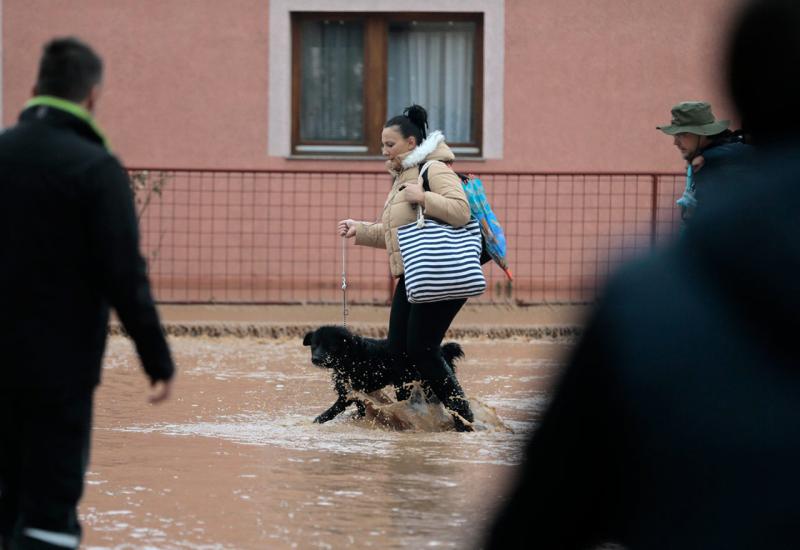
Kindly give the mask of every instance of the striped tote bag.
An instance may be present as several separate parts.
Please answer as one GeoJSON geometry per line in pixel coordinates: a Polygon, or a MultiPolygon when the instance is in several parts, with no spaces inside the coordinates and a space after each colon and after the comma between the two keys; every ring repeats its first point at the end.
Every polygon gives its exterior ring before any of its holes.
{"type": "Polygon", "coordinates": [[[480,295],[486,289],[486,281],[481,268],[480,259],[482,246],[479,222],[474,217],[463,227],[457,228],[425,218],[418,207],[418,220],[398,228],[398,238],[401,255],[404,267],[407,298],[410,303],[421,303],[441,301],[480,295]]]}

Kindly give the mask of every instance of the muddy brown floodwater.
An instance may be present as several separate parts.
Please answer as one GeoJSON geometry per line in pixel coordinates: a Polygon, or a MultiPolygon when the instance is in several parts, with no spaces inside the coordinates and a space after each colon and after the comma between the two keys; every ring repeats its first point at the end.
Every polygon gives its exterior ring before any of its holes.
{"type": "Polygon", "coordinates": [[[546,393],[568,350],[568,344],[520,340],[461,340],[467,356],[459,367],[459,377],[473,404],[482,408],[482,417],[493,414],[513,433],[487,421],[474,433],[423,430],[395,431],[353,417],[352,409],[324,426],[310,422],[336,399],[327,373],[310,365],[309,352],[298,338],[284,341],[237,338],[172,338],[170,342],[180,371],[172,401],[158,407],[146,404],[148,389],[129,340],[113,336],[107,349],[103,383],[97,393],[92,455],[81,512],[85,548],[143,549],[380,548],[475,548],[501,499],[507,494],[510,477],[521,458],[521,446],[546,401],[546,393]]]}

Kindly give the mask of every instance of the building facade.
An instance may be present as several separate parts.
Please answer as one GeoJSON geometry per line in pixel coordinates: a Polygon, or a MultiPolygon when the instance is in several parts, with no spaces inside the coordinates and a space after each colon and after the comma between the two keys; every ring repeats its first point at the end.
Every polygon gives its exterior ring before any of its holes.
{"type": "Polygon", "coordinates": [[[721,118],[731,114],[721,93],[720,40],[730,9],[730,0],[674,1],[640,0],[407,0],[399,13],[396,2],[381,0],[77,0],[2,0],[2,123],[10,125],[30,93],[42,44],[55,35],[77,35],[94,45],[107,64],[105,91],[98,115],[120,157],[130,166],[257,169],[322,169],[361,170],[375,167],[380,124],[411,100],[433,108],[433,121],[461,146],[460,156],[477,161],[476,171],[661,171],[681,168],[669,140],[655,131],[655,125],[668,119],[670,105],[685,99],[710,99],[721,118]]]}
{"type": "MultiPolygon", "coordinates": [[[[723,93],[722,38],[732,11],[730,0],[407,0],[403,3],[375,0],[0,0],[0,121],[10,126],[31,93],[42,45],[54,36],[75,35],[87,41],[103,56],[106,66],[103,94],[96,115],[121,160],[137,174],[144,187],[161,181],[165,188],[142,218],[146,247],[159,299],[177,301],[329,301],[337,299],[342,250],[333,229],[337,218],[375,219],[387,191],[379,140],[383,122],[413,101],[428,107],[433,128],[443,129],[457,154],[456,170],[486,175],[489,193],[508,232],[516,281],[512,291],[501,274],[491,272],[490,298],[523,301],[586,301],[619,259],[650,246],[674,228],[674,201],[683,186],[680,178],[662,174],[680,172],[683,164],[671,141],[654,127],[669,120],[670,107],[681,100],[710,100],[719,119],[732,115],[723,93]]],[[[386,260],[379,252],[351,251],[350,265],[360,276],[361,302],[384,302],[390,290],[386,260]]]]}

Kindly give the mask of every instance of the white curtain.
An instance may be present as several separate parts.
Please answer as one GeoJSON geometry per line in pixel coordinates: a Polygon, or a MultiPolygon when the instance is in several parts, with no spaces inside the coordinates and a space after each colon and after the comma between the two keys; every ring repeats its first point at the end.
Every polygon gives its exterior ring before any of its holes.
{"type": "Polygon", "coordinates": [[[361,22],[309,21],[302,24],[302,66],[300,132],[301,140],[334,141],[363,141],[363,26],[361,22]]]}
{"type": "Polygon", "coordinates": [[[402,113],[403,109],[413,103],[421,105],[428,110],[430,130],[441,129],[450,143],[472,143],[473,118],[475,22],[454,22],[432,23],[416,22],[408,24],[391,24],[389,33],[388,102],[387,119],[402,113]]]}

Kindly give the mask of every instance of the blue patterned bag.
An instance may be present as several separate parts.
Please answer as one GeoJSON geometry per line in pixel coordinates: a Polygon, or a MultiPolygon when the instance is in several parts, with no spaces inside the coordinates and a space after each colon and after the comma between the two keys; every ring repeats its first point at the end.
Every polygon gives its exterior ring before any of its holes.
{"type": "MultiPolygon", "coordinates": [[[[482,238],[482,245],[481,264],[485,263],[492,259],[504,271],[510,281],[514,279],[508,264],[506,239],[502,228],[487,199],[484,187],[480,179],[473,175],[457,174],[462,181],[463,187],[468,200],[472,216],[478,221],[482,238]]],[[[423,186],[426,191],[430,191],[427,174],[427,170],[421,172],[423,180],[423,186]]]]}

